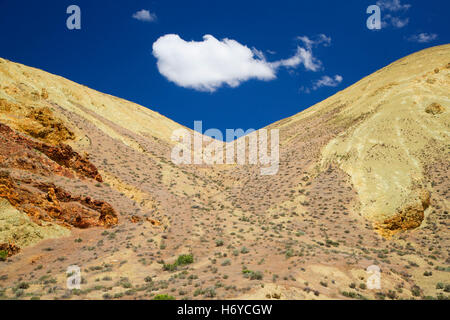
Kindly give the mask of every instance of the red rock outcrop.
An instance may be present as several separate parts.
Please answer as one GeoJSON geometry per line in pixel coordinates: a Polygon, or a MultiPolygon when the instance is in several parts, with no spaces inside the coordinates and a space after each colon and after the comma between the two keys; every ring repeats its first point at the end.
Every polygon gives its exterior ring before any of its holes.
{"type": "Polygon", "coordinates": [[[53,146],[43,143],[37,143],[34,147],[35,149],[40,151],[46,155],[46,156],[60,165],[67,168],[71,169],[82,176],[96,180],[102,182],[102,178],[97,169],[89,160],[75,152],[70,146],[65,144],[61,144],[57,146],[53,146]]]}
{"type": "Polygon", "coordinates": [[[41,174],[48,175],[52,173],[68,177],[73,177],[73,172],[79,176],[96,180],[102,182],[103,180],[96,167],[88,160],[86,156],[82,156],[73,150],[69,145],[61,144],[54,146],[41,142],[35,141],[19,134],[6,125],[0,123],[0,167],[8,168],[13,167],[32,171],[41,174]],[[36,152],[36,150],[44,154],[46,158],[36,152]]]}
{"type": "Polygon", "coordinates": [[[103,226],[108,227],[118,223],[117,215],[111,205],[105,202],[87,197],[74,196],[57,185],[34,181],[28,178],[18,179],[13,177],[7,170],[18,169],[45,177],[50,177],[57,175],[73,179],[80,178],[87,178],[102,182],[102,178],[97,169],[88,159],[86,155],[82,156],[73,150],[69,145],[61,144],[55,146],[42,142],[34,140],[16,132],[8,126],[0,123],[0,168],[7,169],[0,172],[0,198],[5,198],[17,209],[27,214],[36,223],[40,225],[42,221],[55,222],[69,227],[86,228],[96,226],[103,226]]]}
{"type": "Polygon", "coordinates": [[[87,228],[97,226],[109,227],[118,224],[118,217],[111,205],[103,201],[93,200],[89,197],[72,196],[70,193],[53,184],[37,183],[25,180],[18,181],[13,178],[6,172],[0,171],[0,198],[5,198],[16,208],[26,213],[35,223],[39,224],[43,221],[59,223],[68,227],[87,228]]]}

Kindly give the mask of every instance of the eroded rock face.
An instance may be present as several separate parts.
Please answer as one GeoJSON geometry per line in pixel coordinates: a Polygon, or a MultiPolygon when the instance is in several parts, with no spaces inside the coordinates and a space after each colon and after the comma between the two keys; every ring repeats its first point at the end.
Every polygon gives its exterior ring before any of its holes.
{"type": "Polygon", "coordinates": [[[7,199],[0,198],[0,243],[13,243],[19,247],[26,247],[36,244],[45,239],[52,239],[70,235],[70,229],[60,225],[40,221],[41,226],[32,221],[28,215],[24,212],[22,212],[13,207],[7,199]]]}
{"type": "Polygon", "coordinates": [[[64,167],[71,169],[82,176],[96,180],[102,182],[102,178],[97,169],[87,158],[80,155],[76,152],[70,146],[65,144],[61,144],[57,146],[53,146],[43,143],[38,143],[33,147],[43,153],[52,160],[64,167]]]}
{"type": "Polygon", "coordinates": [[[4,124],[0,123],[0,167],[9,168],[16,168],[28,170],[44,175],[55,174],[73,178],[74,173],[81,177],[90,178],[102,182],[102,178],[97,169],[85,156],[81,156],[68,145],[64,144],[53,146],[43,142],[35,141],[17,133],[8,126],[4,124]],[[39,154],[36,150],[43,153],[48,159],[39,154]]]}
{"type": "Polygon", "coordinates": [[[56,144],[62,141],[70,140],[74,140],[74,133],[67,128],[61,120],[55,118],[50,110],[47,106],[42,108],[33,108],[26,116],[27,120],[28,119],[32,121],[24,121],[20,123],[20,128],[32,137],[41,139],[47,142],[56,144]]]}
{"type": "Polygon", "coordinates": [[[55,146],[29,138],[16,132],[8,126],[0,123],[0,168],[6,169],[0,172],[0,197],[8,200],[10,204],[20,211],[25,212],[33,222],[39,225],[44,221],[56,223],[68,227],[87,228],[97,226],[109,227],[118,223],[118,219],[114,209],[106,202],[85,197],[75,196],[54,184],[41,182],[27,178],[15,179],[8,171],[12,169],[18,169],[47,178],[57,175],[73,179],[79,178],[86,179],[92,179],[102,183],[102,178],[95,166],[88,160],[87,156],[81,156],[68,145],[60,144],[55,146]]]}
{"type": "Polygon", "coordinates": [[[111,205],[103,201],[94,200],[89,197],[72,196],[70,193],[52,184],[38,183],[34,183],[29,180],[24,180],[18,181],[13,178],[6,172],[0,172],[0,197],[8,200],[17,209],[26,213],[36,224],[40,224],[42,221],[53,222],[64,225],[68,227],[87,228],[97,226],[109,227],[117,224],[118,220],[117,215],[111,205]]]}
{"type": "Polygon", "coordinates": [[[383,221],[382,223],[375,226],[378,231],[385,237],[389,237],[398,232],[417,228],[423,223],[425,210],[430,206],[430,193],[424,188],[413,193],[412,199],[406,202],[404,206],[400,208],[394,216],[383,221]]]}
{"type": "MultiPolygon", "coordinates": [[[[4,99],[0,99],[0,114],[5,116],[10,120],[6,122],[14,128],[31,136],[32,137],[54,145],[71,140],[75,139],[75,134],[66,126],[62,120],[55,116],[51,109],[48,106],[40,107],[33,106],[26,103],[22,104],[15,103],[4,99]]],[[[44,100],[48,95],[47,90],[43,90],[41,96],[44,100]]]]}

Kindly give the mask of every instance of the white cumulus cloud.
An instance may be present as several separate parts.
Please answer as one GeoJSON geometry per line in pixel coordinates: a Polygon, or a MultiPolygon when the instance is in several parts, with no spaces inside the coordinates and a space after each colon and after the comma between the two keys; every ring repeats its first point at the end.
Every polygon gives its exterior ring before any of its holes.
{"type": "Polygon", "coordinates": [[[146,22],[152,22],[156,20],[157,18],[156,14],[151,13],[149,10],[142,9],[142,10],[136,12],[131,16],[135,19],[146,22]]]}
{"type": "Polygon", "coordinates": [[[428,43],[436,39],[437,39],[438,35],[437,34],[423,33],[418,33],[420,34],[410,35],[412,36],[408,37],[408,40],[412,42],[423,43],[428,43]]]}
{"type": "Polygon", "coordinates": [[[186,41],[175,34],[170,34],[160,37],[153,45],[153,54],[157,60],[157,66],[160,73],[169,80],[182,87],[195,89],[195,90],[212,92],[225,85],[232,87],[237,87],[243,82],[253,79],[268,81],[276,78],[276,73],[280,67],[293,68],[303,65],[307,70],[316,71],[320,68],[321,63],[313,56],[311,47],[303,48],[299,46],[294,56],[287,59],[269,62],[262,51],[250,48],[232,39],[219,40],[211,35],[205,35],[202,41],[186,41]]]}

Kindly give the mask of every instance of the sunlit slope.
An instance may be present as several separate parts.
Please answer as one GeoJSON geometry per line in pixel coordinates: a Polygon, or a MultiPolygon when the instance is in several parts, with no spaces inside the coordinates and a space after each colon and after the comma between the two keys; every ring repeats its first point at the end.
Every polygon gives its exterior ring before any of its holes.
{"type": "MultiPolygon", "coordinates": [[[[0,58],[0,102],[3,98],[3,104],[18,104],[22,106],[51,107],[56,116],[61,118],[55,105],[74,113],[93,123],[107,134],[123,140],[126,144],[126,137],[121,137],[109,127],[95,116],[99,116],[113,123],[134,133],[157,138],[171,144],[171,133],[181,126],[157,113],[131,102],[105,94],[96,91],[61,77],[33,68],[29,67],[0,58]],[[94,113],[89,114],[86,109],[94,113]]],[[[12,122],[17,115],[17,111],[8,119],[7,114],[0,112],[0,119],[12,122]]],[[[30,111],[25,110],[24,114],[30,111]]]]}
{"type": "MultiPolygon", "coordinates": [[[[331,122],[334,126],[340,128],[340,134],[330,140],[323,149],[320,164],[321,170],[332,164],[336,164],[351,176],[352,182],[358,193],[361,206],[361,214],[374,222],[383,232],[388,234],[393,230],[414,228],[419,226],[423,219],[423,214],[429,205],[430,194],[428,182],[424,174],[426,167],[438,162],[448,163],[450,138],[450,44],[421,51],[401,59],[365,78],[348,88],[303,112],[274,124],[284,132],[288,131],[290,126],[300,121],[319,117],[327,113],[334,112],[331,122]]],[[[293,138],[293,134],[281,135],[284,148],[293,148],[289,143],[293,138]]],[[[294,135],[303,135],[298,130],[294,135]]]]}

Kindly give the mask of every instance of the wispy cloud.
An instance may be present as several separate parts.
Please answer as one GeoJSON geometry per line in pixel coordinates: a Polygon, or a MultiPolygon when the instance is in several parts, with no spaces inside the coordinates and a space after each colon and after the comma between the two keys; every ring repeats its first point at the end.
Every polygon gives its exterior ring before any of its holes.
{"type": "MultiPolygon", "coordinates": [[[[291,69],[298,68],[301,64],[307,71],[318,71],[322,63],[314,57],[312,50],[314,40],[304,37],[303,47],[298,46],[294,55],[289,58],[271,62],[267,60],[263,52],[255,48],[251,49],[235,40],[229,39],[218,40],[211,35],[205,35],[202,41],[186,41],[175,34],[169,34],[159,38],[153,45],[153,54],[156,58],[159,72],[170,81],[182,87],[203,91],[213,92],[225,85],[232,87],[237,87],[243,82],[253,79],[268,81],[275,79],[278,71],[281,67],[291,69]]],[[[332,40],[324,36],[321,41],[328,43],[332,40]]]]}
{"type": "Polygon", "coordinates": [[[409,18],[401,18],[387,14],[386,16],[385,14],[385,18],[384,22],[385,26],[390,25],[391,25],[395,28],[402,28],[409,24],[409,18]]]}
{"type": "Polygon", "coordinates": [[[149,10],[142,9],[142,10],[136,12],[131,16],[135,19],[145,22],[152,22],[156,21],[157,17],[156,14],[151,13],[149,10]]]}
{"type": "Polygon", "coordinates": [[[402,4],[400,0],[379,0],[376,4],[381,8],[382,12],[382,27],[385,28],[391,26],[395,28],[402,28],[409,24],[410,19],[407,17],[398,16],[402,15],[411,8],[411,4],[402,4]]]}
{"type": "Polygon", "coordinates": [[[412,42],[423,43],[428,43],[436,39],[437,39],[438,35],[437,34],[427,33],[418,33],[420,34],[415,34],[408,37],[407,40],[412,42]]]}
{"type": "Polygon", "coordinates": [[[316,47],[320,45],[329,46],[331,43],[331,37],[329,37],[324,34],[318,34],[320,35],[310,38],[306,36],[298,36],[297,39],[303,43],[306,48],[310,50],[314,47],[316,47]]]}
{"type": "Polygon", "coordinates": [[[340,75],[335,75],[334,79],[328,76],[324,76],[320,79],[314,82],[313,86],[313,90],[316,90],[322,87],[336,87],[343,81],[343,77],[340,75]]]}
{"type": "Polygon", "coordinates": [[[399,0],[379,0],[378,2],[377,0],[377,5],[382,9],[386,9],[393,12],[401,11],[405,11],[409,9],[412,6],[409,4],[401,4],[401,1],[399,0]]]}
{"type": "Polygon", "coordinates": [[[313,82],[312,87],[310,88],[303,86],[299,90],[306,93],[310,93],[312,89],[313,91],[317,90],[323,87],[336,87],[343,81],[343,77],[340,75],[336,75],[332,77],[326,75],[321,78],[313,82]]]}

